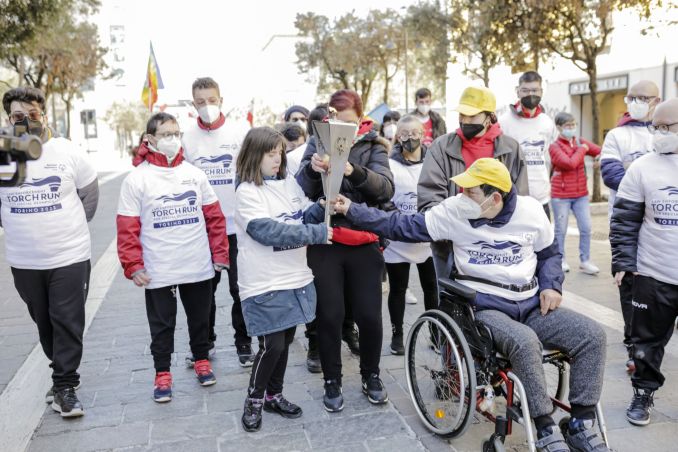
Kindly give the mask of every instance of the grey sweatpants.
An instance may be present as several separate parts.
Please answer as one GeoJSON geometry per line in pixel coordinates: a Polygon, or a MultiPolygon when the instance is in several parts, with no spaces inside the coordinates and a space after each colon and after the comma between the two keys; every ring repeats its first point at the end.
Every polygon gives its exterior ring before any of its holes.
{"type": "Polygon", "coordinates": [[[534,309],[525,316],[522,323],[497,310],[484,310],[476,313],[476,318],[488,326],[492,333],[497,350],[510,359],[513,372],[517,375],[525,387],[531,416],[535,417],[548,414],[552,411],[553,405],[548,394],[542,361],[542,348],[559,350],[566,353],[571,357],[570,366],[570,384],[569,403],[585,406],[592,406],[598,403],[602,389],[606,349],[606,334],[598,323],[583,315],[562,307],[542,317],[539,308],[534,309]]]}

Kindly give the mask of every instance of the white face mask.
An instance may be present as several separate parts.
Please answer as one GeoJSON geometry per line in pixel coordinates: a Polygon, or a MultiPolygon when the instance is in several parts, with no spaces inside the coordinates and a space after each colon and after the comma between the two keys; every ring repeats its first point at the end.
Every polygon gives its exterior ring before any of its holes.
{"type": "Polygon", "coordinates": [[[179,138],[175,137],[169,137],[158,140],[156,147],[157,151],[163,154],[167,157],[169,163],[172,163],[178,154],[181,147],[181,142],[179,138]]]}
{"type": "Polygon", "coordinates": [[[661,154],[678,153],[678,134],[670,132],[666,134],[656,133],[652,138],[654,151],[661,154]]]}
{"type": "Polygon", "coordinates": [[[649,110],[649,104],[640,102],[633,102],[627,105],[628,111],[632,119],[637,120],[642,120],[646,118],[648,114],[649,110]]]}
{"type": "Polygon", "coordinates": [[[388,125],[383,128],[384,137],[388,139],[392,139],[395,135],[397,129],[397,125],[395,124],[390,124],[388,125]]]}
{"type": "Polygon", "coordinates": [[[218,105],[208,104],[198,109],[198,113],[203,122],[207,124],[211,124],[218,120],[220,116],[220,108],[218,105]]]}
{"type": "Polygon", "coordinates": [[[417,110],[423,115],[427,115],[429,112],[431,108],[429,104],[418,104],[417,106],[417,110]]]}
{"type": "Polygon", "coordinates": [[[460,193],[457,196],[449,198],[445,201],[448,207],[451,207],[456,210],[457,216],[458,218],[471,220],[480,218],[485,211],[482,207],[490,198],[485,199],[480,205],[467,196],[460,193]]]}

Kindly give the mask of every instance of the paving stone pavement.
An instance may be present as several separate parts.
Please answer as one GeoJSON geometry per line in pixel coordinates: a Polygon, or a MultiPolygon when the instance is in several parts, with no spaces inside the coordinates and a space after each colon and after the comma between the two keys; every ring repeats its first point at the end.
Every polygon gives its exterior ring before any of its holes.
{"type": "MultiPolygon", "coordinates": [[[[388,347],[390,336],[389,328],[385,328],[381,367],[390,402],[380,407],[371,406],[361,393],[357,358],[343,348],[345,410],[337,414],[327,413],[322,406],[322,381],[320,376],[308,373],[305,367],[306,343],[301,326],[291,347],[285,387],[285,395],[304,409],[304,415],[300,419],[290,420],[264,412],[262,431],[253,434],[244,432],[239,423],[250,370],[238,366],[230,324],[230,300],[226,284],[221,284],[218,294],[217,330],[219,335],[213,366],[218,380],[216,385],[205,388],[199,386],[191,369],[185,368],[183,360],[188,351],[188,337],[183,311],[179,309],[173,361],[174,399],[170,404],[155,404],[151,398],[154,372],[149,347],[150,338],[146,318],[143,293],[119,273],[85,337],[85,351],[81,368],[82,386],[78,393],[86,408],[86,417],[66,421],[47,407],[29,445],[29,451],[235,451],[239,452],[254,451],[478,451],[482,440],[492,433],[493,425],[477,418],[464,437],[448,441],[428,432],[419,421],[407,391],[403,358],[390,355],[388,347]]],[[[630,427],[623,414],[631,392],[624,370],[625,355],[619,331],[606,327],[608,338],[607,362],[603,401],[613,447],[618,451],[672,451],[678,438],[678,390],[670,383],[658,395],[651,425],[642,429],[630,427]]],[[[567,237],[568,261],[574,270],[567,276],[565,289],[618,312],[616,289],[609,274],[609,244],[597,240],[592,245],[594,259],[603,270],[600,276],[592,277],[577,272],[576,237],[567,237]]],[[[31,324],[18,322],[18,328],[10,329],[7,323],[0,323],[0,351],[10,348],[16,356],[15,368],[21,365],[22,349],[4,346],[18,336],[36,334],[31,324]]],[[[409,281],[420,303],[407,306],[406,322],[409,326],[423,310],[423,297],[417,276],[414,270],[409,281]]],[[[527,451],[523,430],[518,425],[506,444],[508,451],[527,451]]],[[[678,359],[667,354],[664,365],[668,382],[678,382],[678,359]]],[[[104,248],[113,236],[96,233],[96,247],[104,248]]],[[[605,233],[605,218],[594,217],[594,229],[605,233]]],[[[389,325],[385,294],[383,306],[384,324],[389,325]]],[[[15,299],[20,316],[24,305],[15,299]]],[[[103,210],[116,209],[114,202],[103,210]]]]}

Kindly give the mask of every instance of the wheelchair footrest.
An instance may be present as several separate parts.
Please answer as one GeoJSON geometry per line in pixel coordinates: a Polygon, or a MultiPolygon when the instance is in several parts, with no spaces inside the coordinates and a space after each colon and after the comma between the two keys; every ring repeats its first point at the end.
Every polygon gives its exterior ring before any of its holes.
{"type": "Polygon", "coordinates": [[[497,416],[495,419],[495,435],[503,439],[507,436],[508,432],[508,421],[505,417],[501,416],[497,416]]]}

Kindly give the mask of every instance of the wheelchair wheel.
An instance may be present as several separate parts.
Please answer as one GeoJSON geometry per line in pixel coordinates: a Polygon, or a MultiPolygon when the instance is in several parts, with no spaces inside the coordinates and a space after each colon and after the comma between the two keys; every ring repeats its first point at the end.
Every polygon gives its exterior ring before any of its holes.
{"type": "Polygon", "coordinates": [[[408,335],[405,354],[406,362],[406,374],[409,391],[419,417],[428,429],[437,434],[449,438],[459,436],[468,428],[476,405],[476,375],[472,357],[466,340],[454,320],[441,311],[430,310],[418,318],[413,325],[408,335]]]}
{"type": "Polygon", "coordinates": [[[487,439],[482,441],[481,446],[481,452],[505,452],[505,448],[504,444],[499,437],[493,435],[487,439]]]}

